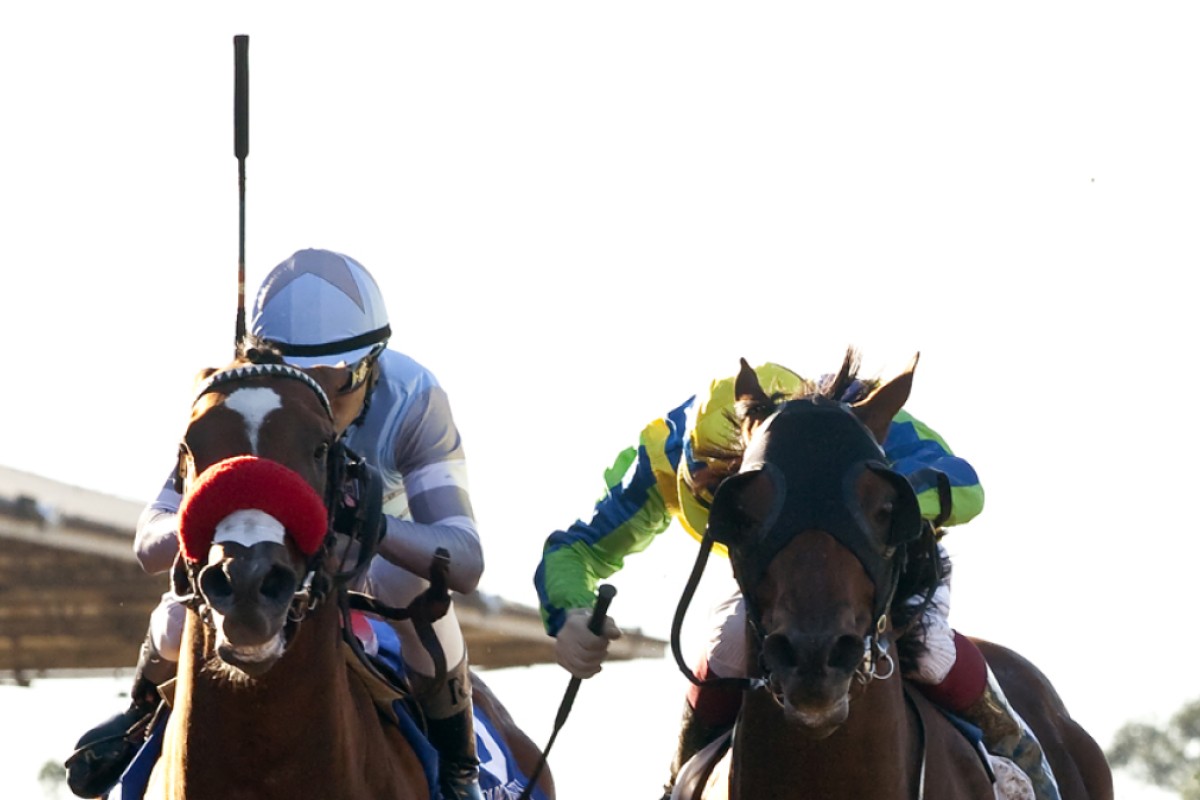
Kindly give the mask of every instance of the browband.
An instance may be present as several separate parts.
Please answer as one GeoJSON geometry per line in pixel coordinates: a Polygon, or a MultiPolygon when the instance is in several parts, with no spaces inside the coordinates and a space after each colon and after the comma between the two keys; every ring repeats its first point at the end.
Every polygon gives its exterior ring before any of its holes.
{"type": "Polygon", "coordinates": [[[333,419],[332,407],[326,392],[313,378],[303,371],[285,364],[253,364],[231,368],[215,373],[200,385],[193,402],[222,384],[232,381],[249,378],[272,377],[283,377],[297,380],[305,384],[316,394],[328,416],[333,419]]]}

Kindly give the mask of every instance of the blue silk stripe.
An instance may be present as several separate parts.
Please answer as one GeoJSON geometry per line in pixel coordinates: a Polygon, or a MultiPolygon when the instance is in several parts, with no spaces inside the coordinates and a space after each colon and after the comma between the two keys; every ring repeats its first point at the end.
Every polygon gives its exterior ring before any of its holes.
{"type": "Polygon", "coordinates": [[[545,584],[545,562],[544,557],[535,570],[534,581],[535,590],[538,597],[543,624],[549,633],[556,634],[561,628],[565,621],[566,614],[565,610],[551,604],[548,599],[548,594],[545,584]]]}
{"type": "Polygon", "coordinates": [[[650,491],[658,486],[645,447],[639,446],[635,465],[624,481],[610,489],[608,493],[596,506],[596,512],[590,524],[579,519],[565,531],[556,531],[547,539],[542,560],[535,572],[534,583],[542,609],[543,619],[549,631],[557,632],[565,620],[565,610],[550,603],[548,590],[545,583],[545,565],[547,556],[559,549],[580,544],[592,549],[607,536],[622,533],[622,527],[628,524],[646,504],[650,491]]]}
{"type": "Polygon", "coordinates": [[[657,485],[644,447],[639,447],[636,466],[631,476],[619,485],[612,487],[606,496],[596,507],[596,514],[591,525],[579,520],[565,531],[557,531],[547,539],[545,553],[582,541],[590,544],[594,544],[632,518],[643,506],[651,489],[657,485]]]}
{"type": "Polygon", "coordinates": [[[695,400],[694,396],[668,413],[665,418],[668,425],[669,433],[667,440],[664,444],[664,452],[673,470],[677,471],[680,459],[684,453],[685,445],[689,460],[689,468],[691,468],[691,443],[686,435],[687,429],[687,412],[695,400]]]}
{"type": "Polygon", "coordinates": [[[907,477],[918,494],[936,487],[937,473],[941,472],[947,476],[952,487],[967,487],[979,485],[979,481],[976,473],[965,460],[953,456],[935,440],[920,438],[911,422],[894,422],[884,443],[884,449],[894,469],[907,477]],[[894,457],[897,451],[905,454],[899,458],[894,457]]]}

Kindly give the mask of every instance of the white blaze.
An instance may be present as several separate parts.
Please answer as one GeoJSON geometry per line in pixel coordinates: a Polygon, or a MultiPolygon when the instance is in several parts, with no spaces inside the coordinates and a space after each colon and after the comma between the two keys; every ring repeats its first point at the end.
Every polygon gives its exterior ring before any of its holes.
{"type": "Polygon", "coordinates": [[[281,545],[285,542],[286,530],[282,523],[267,513],[257,509],[243,509],[231,513],[216,525],[213,543],[233,542],[248,547],[261,542],[273,542],[281,545]]]}
{"type": "Polygon", "coordinates": [[[262,426],[269,413],[283,406],[281,399],[274,389],[262,388],[242,388],[233,392],[225,401],[225,407],[235,411],[243,416],[252,454],[257,454],[258,441],[262,426]]]}

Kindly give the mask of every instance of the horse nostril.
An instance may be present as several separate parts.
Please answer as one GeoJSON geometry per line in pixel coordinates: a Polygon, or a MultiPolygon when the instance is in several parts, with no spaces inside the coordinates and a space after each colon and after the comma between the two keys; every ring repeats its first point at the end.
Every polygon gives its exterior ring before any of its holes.
{"type": "Polygon", "coordinates": [[[297,584],[294,574],[289,570],[276,564],[270,568],[264,577],[259,590],[261,595],[268,600],[279,602],[289,598],[294,594],[297,584]]]}
{"type": "Polygon", "coordinates": [[[829,666],[844,671],[850,671],[855,670],[863,657],[864,651],[864,645],[862,639],[852,635],[843,635],[838,638],[830,652],[828,660],[829,666]]]}
{"type": "Polygon", "coordinates": [[[206,567],[202,570],[199,579],[200,590],[210,604],[219,601],[227,600],[233,596],[233,589],[228,576],[219,564],[206,567]]]}
{"type": "Polygon", "coordinates": [[[794,651],[787,637],[782,634],[770,634],[763,640],[763,657],[773,669],[794,668],[797,663],[794,651]]]}

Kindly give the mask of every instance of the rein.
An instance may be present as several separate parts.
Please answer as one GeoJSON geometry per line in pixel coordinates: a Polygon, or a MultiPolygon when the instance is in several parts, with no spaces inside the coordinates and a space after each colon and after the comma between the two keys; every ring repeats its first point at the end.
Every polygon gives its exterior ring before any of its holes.
{"type": "Polygon", "coordinates": [[[904,683],[903,692],[905,702],[911,710],[916,721],[918,747],[920,755],[920,764],[916,800],[924,800],[927,774],[928,754],[928,738],[924,719],[919,708],[911,695],[912,689],[904,683]]]}
{"type": "Polygon", "coordinates": [[[701,679],[696,676],[683,657],[681,643],[681,630],[686,613],[701,579],[713,546],[713,540],[707,529],[701,541],[693,568],[677,605],[671,628],[671,642],[672,652],[678,667],[685,677],[694,685],[699,687],[716,686],[740,689],[744,691],[766,687],[767,678],[723,677],[701,679]]]}

